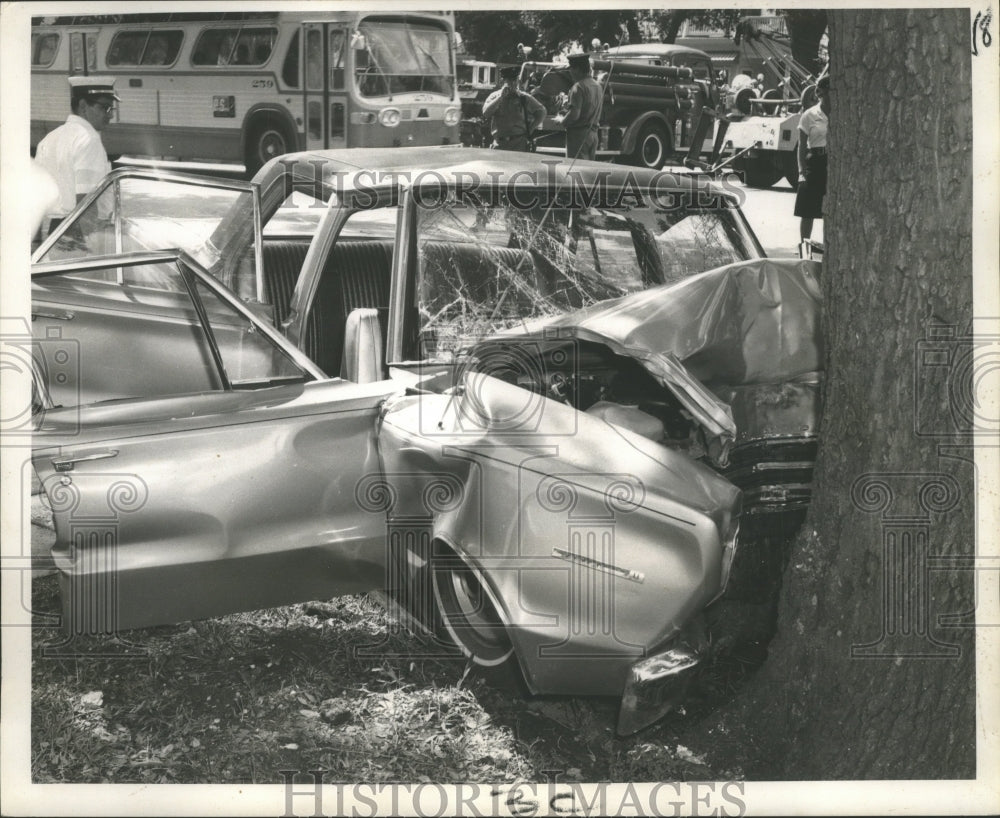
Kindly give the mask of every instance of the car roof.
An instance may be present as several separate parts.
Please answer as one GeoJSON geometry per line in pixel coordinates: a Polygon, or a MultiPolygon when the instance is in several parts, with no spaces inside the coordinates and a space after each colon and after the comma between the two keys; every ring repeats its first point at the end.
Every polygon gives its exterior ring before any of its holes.
{"type": "Polygon", "coordinates": [[[439,184],[442,179],[449,185],[475,186],[475,180],[482,180],[487,185],[560,186],[568,182],[589,185],[601,183],[614,187],[631,187],[669,191],[702,191],[710,195],[729,195],[722,186],[697,175],[680,174],[594,161],[572,161],[536,153],[471,148],[459,146],[397,148],[363,148],[297,152],[273,159],[259,171],[254,180],[266,189],[279,180],[290,178],[332,186],[336,179],[340,189],[391,183],[393,174],[410,183],[439,184]]]}

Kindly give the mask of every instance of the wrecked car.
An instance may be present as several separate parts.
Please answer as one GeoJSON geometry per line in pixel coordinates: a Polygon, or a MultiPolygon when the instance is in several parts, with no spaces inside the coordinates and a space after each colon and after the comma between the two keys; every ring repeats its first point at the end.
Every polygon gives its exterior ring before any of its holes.
{"type": "Polygon", "coordinates": [[[674,705],[678,688],[709,652],[705,613],[725,594],[730,577],[766,537],[745,536],[767,521],[799,512],[809,501],[820,375],[817,263],[765,259],[732,194],[704,180],[464,148],[302,153],[270,162],[251,184],[133,171],[115,172],[38,249],[32,271],[34,470],[53,512],[64,623],[70,634],[106,633],[383,588],[409,623],[480,664],[516,663],[532,693],[620,696],[619,732],[635,732],[674,705]]]}

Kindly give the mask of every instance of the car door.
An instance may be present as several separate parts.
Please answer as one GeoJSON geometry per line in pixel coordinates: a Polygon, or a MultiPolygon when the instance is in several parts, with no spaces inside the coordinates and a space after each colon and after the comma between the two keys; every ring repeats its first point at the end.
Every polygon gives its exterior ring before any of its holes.
{"type": "Polygon", "coordinates": [[[33,262],[80,261],[97,256],[163,250],[178,248],[191,254],[214,276],[247,302],[261,303],[265,297],[261,259],[261,209],[259,188],[255,183],[229,179],[200,177],[179,173],[128,168],[112,171],[53,231],[32,255],[33,262]]]}
{"type": "Polygon", "coordinates": [[[357,486],[379,468],[374,438],[378,405],[396,387],[389,381],[364,385],[328,378],[185,255],[148,254],[76,265],[38,265],[33,269],[37,395],[33,465],[53,512],[56,534],[53,558],[61,574],[64,620],[71,633],[112,632],[378,588],[383,577],[385,521],[356,498],[357,486]],[[119,373],[118,393],[106,400],[85,385],[108,367],[119,373]],[[175,269],[184,289],[150,286],[152,265],[161,277],[175,269]],[[56,388],[74,381],[85,386],[76,391],[56,388]],[[176,373],[178,366],[191,371],[186,379],[176,373]]]}

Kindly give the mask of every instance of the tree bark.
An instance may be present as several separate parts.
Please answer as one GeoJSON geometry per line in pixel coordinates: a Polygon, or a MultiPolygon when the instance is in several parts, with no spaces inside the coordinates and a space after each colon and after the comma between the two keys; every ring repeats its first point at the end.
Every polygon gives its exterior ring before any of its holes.
{"type": "Polygon", "coordinates": [[[778,631],[764,666],[712,728],[715,770],[737,770],[754,779],[975,778],[974,553],[974,474],[968,369],[971,330],[972,104],[968,10],[960,9],[830,11],[832,102],[823,282],[826,359],[824,406],[812,507],[792,549],[779,608],[778,631]]]}
{"type": "Polygon", "coordinates": [[[691,13],[686,10],[675,10],[659,15],[659,24],[661,32],[661,41],[668,44],[674,44],[681,26],[691,13]]]}

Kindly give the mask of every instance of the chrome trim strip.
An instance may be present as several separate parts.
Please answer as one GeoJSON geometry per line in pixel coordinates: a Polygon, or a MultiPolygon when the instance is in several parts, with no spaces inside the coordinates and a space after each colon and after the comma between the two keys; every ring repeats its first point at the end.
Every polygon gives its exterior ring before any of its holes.
{"type": "Polygon", "coordinates": [[[627,580],[642,584],[646,576],[641,572],[632,569],[628,569],[598,560],[555,546],[552,551],[552,556],[582,565],[589,568],[611,574],[627,580]]]}

